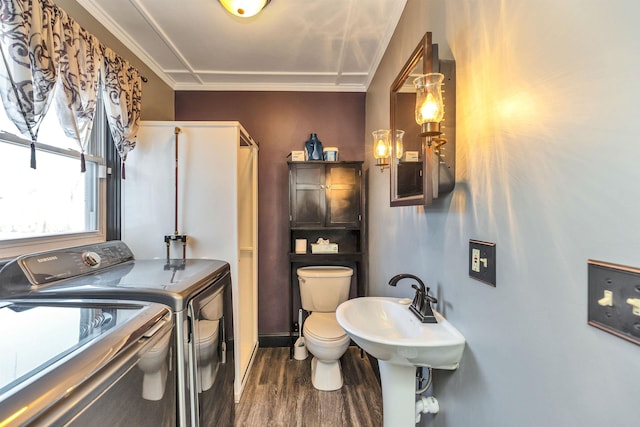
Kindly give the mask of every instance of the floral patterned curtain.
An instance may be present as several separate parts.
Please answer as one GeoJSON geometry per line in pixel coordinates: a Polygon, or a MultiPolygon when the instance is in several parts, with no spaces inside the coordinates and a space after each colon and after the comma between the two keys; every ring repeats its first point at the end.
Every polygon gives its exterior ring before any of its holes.
{"type": "Polygon", "coordinates": [[[142,80],[139,72],[135,69],[126,60],[116,55],[110,48],[105,48],[104,55],[103,71],[102,76],[103,99],[111,132],[118,152],[122,160],[122,177],[125,178],[125,163],[128,152],[135,148],[137,134],[139,126],[141,103],[141,90],[142,80]]]}
{"type": "Polygon", "coordinates": [[[0,41],[2,56],[0,67],[0,93],[7,115],[16,125],[20,132],[31,140],[31,167],[35,169],[36,165],[35,154],[35,144],[41,122],[51,103],[51,95],[55,86],[58,68],[60,39],[59,15],[48,0],[1,0],[0,5],[0,41]]]}
{"type": "Polygon", "coordinates": [[[0,49],[2,56],[0,67],[0,96],[8,116],[16,125],[22,134],[31,139],[31,167],[35,168],[35,145],[40,124],[50,105],[54,89],[59,120],[67,135],[77,140],[81,154],[81,169],[84,173],[84,153],[91,131],[97,99],[98,78],[101,73],[105,107],[112,136],[123,163],[122,175],[124,179],[124,164],[128,152],[134,148],[140,118],[142,77],[129,63],[110,49],[103,47],[95,37],[84,30],[63,11],[53,4],[52,0],[0,0],[0,49]]]}
{"type": "Polygon", "coordinates": [[[87,143],[90,137],[96,108],[97,94],[102,56],[99,42],[97,38],[84,30],[64,12],[60,10],[61,31],[62,40],[60,58],[60,70],[55,99],[59,121],[66,135],[77,140],[81,153],[81,172],[85,172],[85,151],[87,143]]]}

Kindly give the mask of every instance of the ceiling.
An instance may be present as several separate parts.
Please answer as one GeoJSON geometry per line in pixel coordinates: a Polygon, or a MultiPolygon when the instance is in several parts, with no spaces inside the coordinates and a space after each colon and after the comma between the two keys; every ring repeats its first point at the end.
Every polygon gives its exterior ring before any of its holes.
{"type": "Polygon", "coordinates": [[[77,0],[80,4],[155,72],[174,90],[267,90],[361,92],[366,91],[392,35],[407,0],[272,0],[260,14],[251,18],[240,18],[227,13],[217,0],[77,0]]]}

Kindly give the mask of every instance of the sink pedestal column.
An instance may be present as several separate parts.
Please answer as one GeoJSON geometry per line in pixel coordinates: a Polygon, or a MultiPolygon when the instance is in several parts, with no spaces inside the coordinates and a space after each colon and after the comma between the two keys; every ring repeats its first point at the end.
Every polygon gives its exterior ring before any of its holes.
{"type": "Polygon", "coordinates": [[[378,360],[381,380],[383,401],[383,421],[384,427],[411,427],[415,426],[415,404],[416,400],[415,389],[415,380],[416,368],[413,366],[401,366],[378,360]]]}

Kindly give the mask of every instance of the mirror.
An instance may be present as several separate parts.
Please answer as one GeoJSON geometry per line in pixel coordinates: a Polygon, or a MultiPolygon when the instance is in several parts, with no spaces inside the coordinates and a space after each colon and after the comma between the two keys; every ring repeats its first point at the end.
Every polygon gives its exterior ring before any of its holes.
{"type": "Polygon", "coordinates": [[[420,41],[392,84],[390,92],[390,114],[392,146],[391,167],[391,206],[428,205],[435,199],[452,191],[455,183],[455,62],[451,60],[440,60],[438,56],[438,46],[432,44],[432,35],[428,31],[420,41]],[[413,82],[417,76],[437,71],[445,75],[443,94],[445,114],[441,127],[442,134],[438,137],[420,137],[422,130],[415,120],[416,91],[413,82]]]}

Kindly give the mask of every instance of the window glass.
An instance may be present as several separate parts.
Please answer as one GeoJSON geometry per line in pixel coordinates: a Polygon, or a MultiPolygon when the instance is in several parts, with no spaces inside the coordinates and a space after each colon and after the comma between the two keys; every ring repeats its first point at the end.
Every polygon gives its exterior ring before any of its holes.
{"type": "MultiPolygon", "coordinates": [[[[105,161],[102,156],[104,140],[104,110],[99,99],[91,141],[87,145],[86,173],[80,173],[79,147],[74,139],[67,137],[59,124],[53,103],[40,128],[36,153],[37,170],[30,168],[30,150],[28,138],[24,138],[6,115],[4,108],[0,109],[0,247],[10,245],[15,239],[33,239],[35,243],[39,238],[80,233],[103,233],[101,222],[104,196],[98,173],[105,161]]],[[[0,251],[0,258],[7,252],[0,251]]]]}
{"type": "Polygon", "coordinates": [[[88,171],[84,174],[80,173],[80,159],[39,151],[37,153],[37,170],[29,167],[30,150],[28,146],[21,146],[4,143],[0,145],[0,240],[64,233],[73,233],[97,230],[97,223],[92,197],[96,190],[96,163],[86,162],[88,171]]]}

